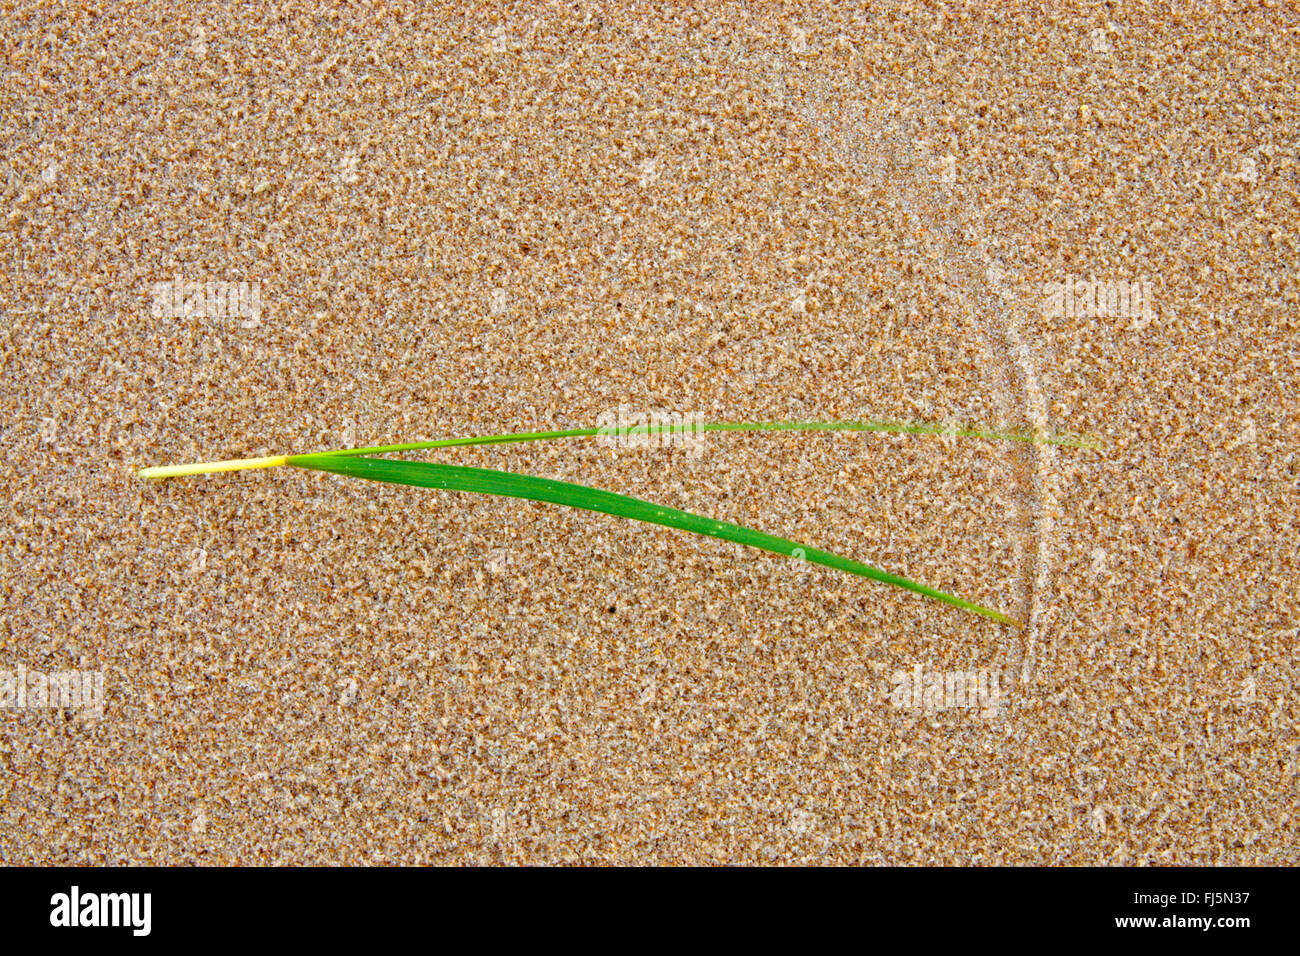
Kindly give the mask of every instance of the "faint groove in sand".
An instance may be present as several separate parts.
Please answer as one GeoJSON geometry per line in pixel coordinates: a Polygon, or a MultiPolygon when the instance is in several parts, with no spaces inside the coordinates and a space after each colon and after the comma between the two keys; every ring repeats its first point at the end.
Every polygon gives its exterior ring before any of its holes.
{"type": "MultiPolygon", "coordinates": [[[[1050,435],[1050,406],[1044,380],[1014,312],[1019,303],[1006,301],[999,290],[988,291],[988,269],[996,264],[988,258],[989,232],[969,211],[971,203],[958,193],[958,181],[941,190],[938,175],[925,176],[927,164],[934,165],[941,157],[920,155],[913,145],[918,136],[892,117],[868,116],[863,104],[870,101],[864,94],[848,104],[805,94],[786,103],[789,92],[782,65],[772,56],[761,57],[778,101],[791,107],[815,127],[836,158],[871,181],[885,183],[889,198],[940,254],[943,278],[958,272],[958,290],[972,303],[988,352],[1001,358],[1003,367],[993,374],[1001,386],[995,399],[1007,425],[1014,416],[1012,396],[1017,380],[1024,399],[1020,404],[1035,433],[1050,435]],[[934,210],[960,208],[940,221],[934,210]]],[[[1026,569],[1018,585],[1018,603],[1026,610],[1020,656],[1021,684],[1028,684],[1044,621],[1044,599],[1051,587],[1057,541],[1058,485],[1055,447],[1036,442],[1027,453],[1034,455],[1032,474],[1022,482],[1026,493],[1018,502],[1017,522],[1023,530],[1016,549],[1017,563],[1026,569]]]]}

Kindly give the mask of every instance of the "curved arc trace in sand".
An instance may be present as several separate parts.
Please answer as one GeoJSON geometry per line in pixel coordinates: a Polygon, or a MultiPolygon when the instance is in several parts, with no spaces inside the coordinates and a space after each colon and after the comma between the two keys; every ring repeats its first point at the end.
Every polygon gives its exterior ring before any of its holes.
{"type": "MultiPolygon", "coordinates": [[[[789,67],[770,56],[762,56],[762,66],[779,102],[798,113],[821,133],[841,162],[866,174],[886,163],[890,168],[893,201],[918,231],[940,250],[944,278],[958,271],[968,299],[976,304],[975,310],[989,353],[1000,356],[1004,367],[997,373],[1004,386],[996,399],[1006,422],[1014,418],[1014,406],[1019,404],[1036,435],[1050,435],[1050,405],[1044,377],[1015,312],[1022,304],[1003,295],[990,276],[999,265],[988,256],[988,229],[967,229],[961,243],[968,248],[959,252],[947,234],[955,232],[959,222],[928,222],[919,212],[960,202],[960,174],[944,183],[939,174],[943,156],[918,156],[910,133],[892,118],[869,117],[862,105],[867,97],[853,104],[819,102],[807,93],[790,103],[784,72],[789,67]],[[1017,403],[1010,397],[1019,390],[1024,401],[1017,403]],[[902,164],[895,160],[899,151],[907,158],[902,164]],[[880,148],[886,138],[888,154],[880,148]]],[[[1037,441],[1027,453],[1034,456],[1031,477],[1024,483],[1028,506],[1021,505],[1019,520],[1030,547],[1020,546],[1018,554],[1032,553],[1020,585],[1024,624],[1019,663],[1021,685],[1031,682],[1034,658],[1046,616],[1045,600],[1051,588],[1057,539],[1058,490],[1056,448],[1037,441]]],[[[966,216],[960,221],[967,224],[976,217],[966,216]]]]}

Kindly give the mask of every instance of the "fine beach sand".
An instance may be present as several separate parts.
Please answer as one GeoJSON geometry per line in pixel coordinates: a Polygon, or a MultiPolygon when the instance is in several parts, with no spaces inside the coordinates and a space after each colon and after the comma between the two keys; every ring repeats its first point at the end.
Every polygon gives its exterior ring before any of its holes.
{"type": "Polygon", "coordinates": [[[1090,4],[1002,9],[892,5],[494,5],[476,13],[143,3],[127,12],[30,3],[3,15],[0,447],[8,517],[0,531],[0,671],[103,670],[104,714],[11,707],[0,710],[0,863],[375,863],[1296,864],[1297,851],[1297,224],[1300,220],[1296,8],[1286,5],[1213,13],[1134,5],[1110,15],[1090,4]],[[592,424],[618,406],[700,413],[708,421],[823,419],[916,420],[1094,435],[1100,450],[903,434],[709,434],[698,457],[677,448],[610,448],[589,439],[449,451],[436,458],[580,482],[762,529],[869,562],[1026,619],[1017,630],[897,589],[682,532],[539,504],[367,483],[288,469],[143,483],[139,466],[592,424]],[[1151,281],[1153,316],[1051,316],[1042,287],[1068,277],[1151,281]],[[257,282],[258,319],[154,314],[155,282],[257,282]],[[896,674],[999,674],[997,706],[935,709],[891,701],[896,674]]]}

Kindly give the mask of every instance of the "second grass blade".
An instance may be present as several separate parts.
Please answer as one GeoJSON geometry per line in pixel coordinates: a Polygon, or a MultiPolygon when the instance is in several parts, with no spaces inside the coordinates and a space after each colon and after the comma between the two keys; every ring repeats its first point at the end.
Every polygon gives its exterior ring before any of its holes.
{"type": "Polygon", "coordinates": [[[1009,625],[1019,623],[999,612],[911,580],[842,556],[757,530],[587,486],[504,471],[438,463],[395,460],[327,454],[289,456],[287,463],[296,467],[384,482],[455,491],[468,491],[558,504],[676,528],[792,557],[798,551],[806,561],[912,591],[1009,625]]]}

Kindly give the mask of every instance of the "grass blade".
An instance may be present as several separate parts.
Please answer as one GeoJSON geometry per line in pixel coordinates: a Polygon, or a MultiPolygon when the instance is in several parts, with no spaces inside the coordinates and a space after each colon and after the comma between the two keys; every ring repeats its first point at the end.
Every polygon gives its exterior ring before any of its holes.
{"type": "MultiPolygon", "coordinates": [[[[700,432],[754,431],[842,431],[929,435],[974,438],[1097,449],[1100,445],[1096,439],[1067,434],[1040,434],[1033,431],[1002,430],[952,426],[933,422],[911,422],[826,420],[815,421],[734,422],[703,423],[693,428],[700,432]]],[[[321,452],[314,454],[351,455],[373,455],[442,448],[596,436],[614,434],[610,429],[593,427],[572,429],[513,433],[445,439],[321,452]]],[[[639,425],[619,431],[619,435],[645,435],[656,427],[651,425],[639,425]]]]}
{"type": "Polygon", "coordinates": [[[800,555],[806,561],[912,591],[1003,623],[1019,626],[1019,622],[999,612],[911,580],[856,561],[771,534],[600,489],[505,471],[439,463],[415,462],[332,454],[290,455],[287,463],[291,466],[369,480],[454,491],[467,491],[558,504],[688,531],[788,556],[800,555]]]}
{"type": "MultiPolygon", "coordinates": [[[[1098,449],[1101,443],[1095,439],[1066,434],[1050,434],[1031,431],[997,430],[951,426],[932,422],[902,422],[836,420],[832,421],[800,421],[703,423],[693,428],[700,432],[749,431],[850,431],[963,437],[1098,449]]],[[[444,448],[609,435],[629,436],[647,434],[657,426],[639,425],[615,432],[602,427],[513,433],[432,440],[398,444],[317,452],[311,454],[343,456],[362,456],[444,448]]],[[[284,463],[284,455],[271,458],[247,459],[142,468],[137,473],[138,477],[150,480],[279,465],[284,463]]]]}

